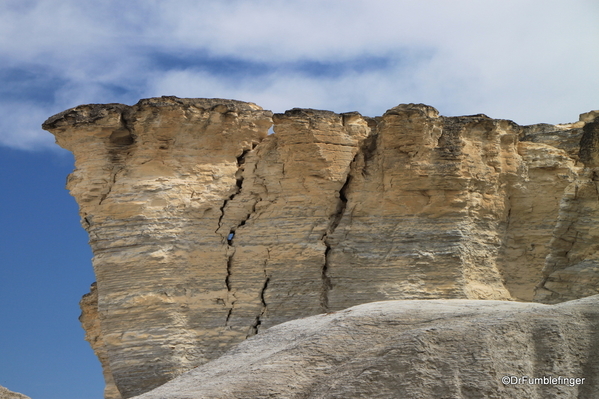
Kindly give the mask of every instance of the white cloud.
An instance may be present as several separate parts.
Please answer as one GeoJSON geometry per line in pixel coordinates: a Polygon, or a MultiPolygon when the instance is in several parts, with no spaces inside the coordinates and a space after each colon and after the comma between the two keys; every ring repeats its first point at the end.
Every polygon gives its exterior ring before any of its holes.
{"type": "Polygon", "coordinates": [[[43,121],[49,114],[49,109],[29,103],[18,103],[14,104],[0,104],[0,138],[0,145],[23,150],[36,150],[45,149],[60,150],[54,143],[54,137],[40,129],[38,121],[43,121]]]}
{"type": "MultiPolygon", "coordinates": [[[[599,88],[599,48],[594,44],[599,34],[599,7],[594,0],[485,0],[317,0],[129,1],[81,2],[73,0],[7,0],[0,5],[0,68],[42,68],[65,84],[44,96],[54,98],[53,105],[41,104],[34,96],[26,101],[3,99],[11,113],[27,116],[26,109],[59,110],[86,102],[134,102],[140,96],[166,95],[234,98],[253,102],[278,112],[293,107],[323,108],[338,111],[357,110],[367,115],[376,115],[401,102],[422,102],[431,104],[447,115],[485,113],[493,117],[514,119],[518,123],[575,121],[577,114],[599,107],[596,94],[599,88]],[[344,62],[355,63],[362,59],[371,60],[369,68],[340,68],[338,74],[318,74],[297,67],[309,62],[341,66],[344,62]],[[222,59],[255,64],[262,72],[224,74],[214,69],[222,59]],[[186,64],[156,64],[156,54],[186,58],[186,64]],[[211,59],[204,65],[189,65],[204,55],[211,59]]],[[[11,130],[0,124],[0,143],[17,147],[45,146],[48,142],[38,126],[48,114],[38,120],[23,117],[11,123],[11,130]]]]}

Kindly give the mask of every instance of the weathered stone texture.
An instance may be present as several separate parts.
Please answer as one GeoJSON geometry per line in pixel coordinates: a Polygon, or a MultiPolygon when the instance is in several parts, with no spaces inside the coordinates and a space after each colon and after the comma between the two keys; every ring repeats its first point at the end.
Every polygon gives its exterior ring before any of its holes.
{"type": "Polygon", "coordinates": [[[76,169],[68,180],[68,188],[79,203],[83,226],[89,232],[98,291],[82,301],[87,338],[103,363],[109,398],[131,397],[166,382],[181,373],[220,356],[227,349],[266,328],[293,319],[380,300],[448,298],[514,300],[553,302],[597,294],[596,253],[598,192],[596,187],[597,129],[588,112],[575,124],[522,126],[482,115],[443,117],[431,106],[404,103],[375,118],[298,108],[276,115],[253,104],[229,100],[164,97],[144,100],[133,106],[117,104],[79,106],[50,118],[43,126],[57,136],[57,143],[75,153],[76,169]],[[266,134],[274,123],[274,135],[266,134]]]}
{"type": "Polygon", "coordinates": [[[121,399],[122,397],[114,381],[110,366],[108,354],[104,342],[101,326],[100,316],[98,312],[98,297],[97,284],[93,283],[89,293],[83,296],[80,302],[80,307],[82,311],[81,315],[79,319],[85,332],[85,338],[90,344],[102,366],[104,379],[106,384],[104,392],[105,399],[121,399]]]}
{"type": "Polygon", "coordinates": [[[550,250],[550,244],[556,224],[560,205],[564,191],[577,177],[580,169],[576,164],[564,151],[548,145],[529,142],[519,142],[518,151],[526,171],[525,178],[517,180],[508,190],[509,205],[507,222],[508,224],[497,261],[505,277],[505,284],[515,298],[529,301],[533,299],[535,285],[540,284],[540,277],[550,250]]]}
{"type": "Polygon", "coordinates": [[[94,254],[93,265],[97,277],[98,307],[104,350],[96,349],[108,357],[108,366],[104,371],[111,375],[121,394],[128,397],[164,383],[180,373],[217,356],[227,347],[244,338],[223,330],[229,309],[229,293],[226,286],[228,249],[226,241],[218,231],[223,204],[238,191],[236,175],[241,157],[265,137],[271,124],[271,113],[252,104],[225,100],[185,100],[170,98],[144,100],[132,107],[117,105],[100,106],[96,105],[81,106],[50,119],[44,126],[56,132],[59,144],[75,153],[76,169],[68,180],[67,186],[79,203],[83,226],[87,229],[94,254]]]}
{"type": "Polygon", "coordinates": [[[598,294],[599,290],[599,124],[598,111],[581,114],[581,120],[586,121],[580,142],[579,157],[584,166],[577,179],[565,188],[560,205],[559,214],[550,245],[551,250],[547,257],[543,274],[544,278],[537,291],[535,299],[542,302],[551,303],[598,294]]]}
{"type": "Polygon", "coordinates": [[[245,341],[218,359],[199,367],[136,399],[226,399],[249,398],[256,399],[277,398],[336,399],[359,398],[382,399],[418,399],[441,398],[464,399],[564,399],[568,398],[591,399],[599,396],[599,295],[575,301],[554,305],[500,301],[460,300],[410,300],[369,303],[331,314],[324,314],[280,324],[259,335],[245,341]],[[532,379],[518,384],[503,384],[503,376],[532,379]],[[534,378],[562,377],[561,383],[535,383],[534,378]]]}
{"type": "Polygon", "coordinates": [[[403,105],[387,111],[377,125],[376,134],[371,137],[370,148],[356,159],[344,194],[347,200],[343,216],[330,239],[331,245],[328,275],[332,283],[328,299],[334,310],[374,300],[410,298],[474,298],[507,299],[511,296],[502,283],[495,260],[506,218],[506,187],[519,171],[516,147],[517,131],[512,123],[492,120],[484,116],[453,118],[439,117],[433,108],[420,105],[403,105]]]}
{"type": "Polygon", "coordinates": [[[0,399],[31,399],[27,396],[19,393],[13,392],[4,387],[0,386],[0,399]]]}

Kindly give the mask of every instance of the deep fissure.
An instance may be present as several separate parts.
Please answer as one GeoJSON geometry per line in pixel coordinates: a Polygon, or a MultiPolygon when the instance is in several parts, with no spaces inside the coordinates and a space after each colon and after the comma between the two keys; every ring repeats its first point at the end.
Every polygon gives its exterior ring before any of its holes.
{"type": "MultiPolygon", "coordinates": [[[[325,244],[324,263],[321,272],[322,288],[321,286],[320,304],[321,308],[325,312],[329,311],[328,295],[333,286],[330,276],[328,274],[329,271],[330,253],[332,249],[329,238],[335,231],[342,219],[346,209],[348,200],[346,195],[346,191],[351,181],[351,168],[343,185],[339,191],[339,199],[335,213],[331,218],[329,226],[321,238],[321,241],[325,244]]],[[[350,165],[352,166],[357,156],[357,153],[356,156],[350,165]]]]}
{"type": "Polygon", "coordinates": [[[227,263],[226,273],[227,272],[225,279],[225,284],[228,292],[232,291],[231,290],[230,282],[231,272],[232,262],[235,251],[234,251],[228,256],[227,263]]]}
{"type": "MultiPolygon", "coordinates": [[[[236,250],[235,251],[233,240],[235,235],[235,231],[238,226],[231,228],[225,239],[227,244],[227,253],[228,251],[226,266],[225,286],[227,290],[227,301],[229,305],[225,321],[225,326],[227,326],[232,314],[233,309],[235,305],[235,301],[230,298],[235,296],[232,292],[231,279],[233,260],[236,250]]],[[[235,175],[236,179],[236,191],[223,201],[223,204],[220,209],[221,213],[215,233],[218,233],[222,226],[222,221],[225,215],[225,209],[229,202],[233,200],[236,195],[240,193],[243,185],[243,166],[245,163],[245,156],[252,150],[245,149],[240,156],[237,157],[237,170],[235,175]]],[[[255,148],[254,144],[251,149],[255,148]]],[[[245,224],[245,220],[241,223],[245,224]]]]}
{"type": "MultiPolygon", "coordinates": [[[[268,287],[269,282],[270,278],[266,273],[266,268],[264,272],[265,274],[265,280],[263,285],[260,291],[260,299],[262,308],[258,316],[256,316],[254,323],[250,327],[250,329],[246,337],[248,338],[254,335],[258,334],[260,325],[262,324],[262,317],[265,313],[267,308],[267,304],[265,300],[265,292],[268,287]]],[[[265,263],[266,264],[267,260],[265,263]]]]}
{"type": "MultiPolygon", "coordinates": [[[[245,163],[245,158],[247,154],[252,150],[249,149],[244,149],[241,155],[236,158],[237,162],[237,170],[235,175],[236,179],[236,191],[223,201],[223,203],[220,209],[221,214],[218,220],[217,228],[214,233],[218,233],[218,232],[222,226],[222,221],[224,217],[225,213],[225,209],[229,202],[233,200],[241,191],[243,184],[244,177],[243,176],[243,166],[245,163]]],[[[230,232],[227,238],[229,242],[231,233],[234,233],[234,227],[230,232]]],[[[257,145],[252,145],[252,149],[257,145]]]]}

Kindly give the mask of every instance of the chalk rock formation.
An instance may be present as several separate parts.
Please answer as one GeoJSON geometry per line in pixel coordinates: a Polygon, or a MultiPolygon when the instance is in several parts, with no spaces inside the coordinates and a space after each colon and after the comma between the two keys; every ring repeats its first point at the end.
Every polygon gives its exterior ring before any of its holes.
{"type": "Polygon", "coordinates": [[[408,399],[433,398],[472,399],[569,398],[596,398],[599,394],[599,347],[599,295],[556,305],[500,301],[462,300],[411,300],[378,302],[361,305],[335,313],[314,316],[281,324],[245,341],[216,360],[199,367],[136,399],[168,399],[307,398],[331,399],[336,398],[408,399]],[[534,378],[562,377],[559,383],[534,384],[534,378]],[[501,381],[504,376],[512,377],[509,385],[501,381]],[[531,379],[519,383],[513,377],[531,379]]]}
{"type": "Polygon", "coordinates": [[[599,111],[594,111],[581,115],[581,120],[586,122],[581,129],[579,157],[584,167],[575,181],[566,187],[561,200],[558,218],[549,246],[550,250],[543,273],[544,278],[537,292],[536,299],[543,302],[552,303],[593,295],[599,292],[599,127],[599,111]]]}
{"type": "Polygon", "coordinates": [[[121,399],[120,393],[115,384],[110,367],[108,353],[104,344],[103,335],[101,330],[100,317],[98,313],[98,300],[97,283],[91,285],[90,293],[84,295],[80,302],[80,306],[82,311],[81,315],[79,319],[85,332],[85,338],[90,344],[102,366],[104,379],[106,384],[104,392],[105,399],[121,399]]]}
{"type": "Polygon", "coordinates": [[[13,392],[4,387],[0,386],[0,399],[31,399],[27,396],[19,393],[13,392]]]}
{"type": "Polygon", "coordinates": [[[577,124],[523,126],[481,115],[442,118],[433,107],[412,104],[396,106],[378,118],[297,108],[275,116],[254,104],[228,100],[165,97],[142,100],[132,107],[118,104],[80,106],[51,117],[42,126],[56,135],[57,143],[75,154],[76,168],[66,185],[79,203],[82,222],[90,236],[98,287],[81,305],[88,338],[103,363],[109,398],[129,397],[143,393],[192,368],[218,357],[235,344],[281,322],[379,300],[453,298],[531,301],[536,293],[538,301],[555,302],[597,294],[593,221],[598,198],[592,194],[597,143],[594,114],[586,114],[577,124]]]}

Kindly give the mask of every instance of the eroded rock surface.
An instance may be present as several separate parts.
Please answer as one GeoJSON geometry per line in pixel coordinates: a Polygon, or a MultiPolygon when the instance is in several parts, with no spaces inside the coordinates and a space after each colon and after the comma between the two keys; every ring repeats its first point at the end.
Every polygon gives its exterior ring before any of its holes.
{"type": "Polygon", "coordinates": [[[242,343],[218,359],[199,367],[136,399],[196,399],[281,398],[330,399],[334,398],[409,399],[449,398],[456,399],[516,399],[527,398],[536,399],[595,398],[599,396],[599,295],[588,298],[554,305],[500,301],[462,300],[410,300],[369,303],[331,314],[318,315],[281,324],[242,343]],[[508,381],[516,383],[518,378],[528,378],[512,385],[501,382],[504,376],[513,377],[508,381]],[[541,383],[543,378],[562,378],[556,383],[541,383]],[[535,384],[535,378],[541,378],[541,382],[535,384]]]}
{"type": "Polygon", "coordinates": [[[102,333],[100,319],[98,312],[98,300],[97,283],[91,285],[90,293],[84,295],[80,302],[80,307],[82,311],[81,315],[79,319],[85,332],[85,338],[90,344],[102,366],[104,379],[106,384],[104,392],[105,399],[121,399],[120,393],[115,384],[110,367],[109,359],[102,333]]]}
{"type": "Polygon", "coordinates": [[[19,393],[13,392],[4,387],[0,386],[0,399],[31,399],[27,396],[19,393]]]}
{"type": "Polygon", "coordinates": [[[117,104],[79,106],[52,117],[43,126],[56,136],[57,143],[75,153],[76,169],[68,180],[68,188],[79,203],[83,226],[89,233],[98,290],[82,301],[87,338],[103,363],[109,398],[130,397],[148,391],[185,371],[218,357],[234,344],[282,322],[379,300],[450,298],[512,300],[555,302],[597,294],[595,220],[599,204],[595,183],[597,145],[595,113],[584,114],[576,124],[523,126],[481,115],[443,118],[434,108],[419,104],[402,104],[375,118],[298,108],[276,115],[253,104],[229,100],[164,97],[144,100],[133,106],[117,104]],[[275,134],[267,135],[273,123],[275,134]]]}
{"type": "Polygon", "coordinates": [[[599,112],[594,111],[581,115],[581,120],[586,122],[582,128],[580,143],[579,158],[584,167],[573,182],[567,186],[563,193],[556,225],[549,245],[550,249],[543,272],[544,278],[536,294],[536,299],[541,302],[552,303],[597,294],[599,290],[599,129],[599,112]]]}

